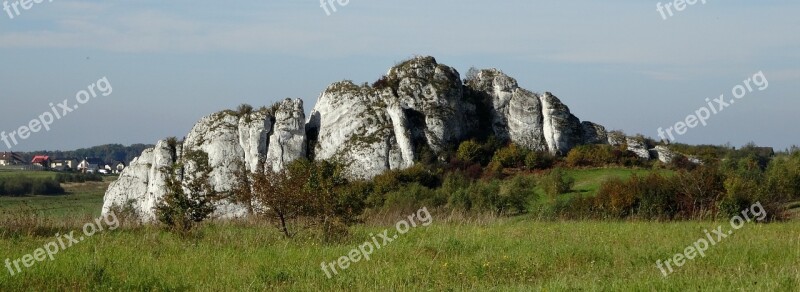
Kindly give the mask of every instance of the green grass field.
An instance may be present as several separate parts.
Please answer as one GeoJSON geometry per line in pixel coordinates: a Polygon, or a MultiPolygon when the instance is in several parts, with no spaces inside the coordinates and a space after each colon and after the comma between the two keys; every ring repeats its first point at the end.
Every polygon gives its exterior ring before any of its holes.
{"type": "MultiPolygon", "coordinates": [[[[115,177],[106,177],[104,182],[70,183],[62,185],[68,195],[52,196],[3,197],[0,197],[0,217],[4,214],[13,214],[21,212],[28,213],[32,212],[44,217],[56,219],[95,216],[99,216],[104,193],[107,188],[109,183],[115,179],[115,177]]],[[[35,178],[52,178],[57,174],[53,172],[34,171],[18,172],[0,171],[0,178],[4,176],[23,176],[35,178]]]]}
{"type": "MultiPolygon", "coordinates": [[[[225,223],[206,224],[192,237],[185,238],[151,227],[107,231],[88,238],[55,255],[55,260],[38,263],[13,277],[3,265],[0,275],[0,291],[120,290],[175,291],[283,290],[294,291],[364,291],[383,290],[416,291],[687,291],[796,291],[800,290],[800,221],[769,224],[748,224],[705,252],[706,256],[689,260],[666,278],[656,266],[656,260],[667,260],[705,236],[704,231],[723,225],[728,229],[728,222],[538,221],[529,215],[498,219],[485,217],[466,219],[456,215],[434,212],[431,226],[413,228],[390,244],[373,252],[369,261],[362,260],[329,279],[320,267],[322,262],[332,262],[387,228],[394,234],[394,226],[380,224],[355,226],[348,237],[337,243],[321,244],[316,234],[302,233],[292,239],[284,239],[274,227],[265,224],[225,223]]],[[[81,185],[69,189],[73,194],[62,197],[12,199],[0,197],[0,210],[12,210],[25,200],[36,207],[74,204],[62,212],[48,213],[58,218],[83,218],[99,210],[103,194],[101,186],[81,185]]],[[[0,260],[20,258],[54,239],[53,235],[26,236],[0,235],[0,260]]],[[[576,190],[593,191],[606,176],[630,176],[630,170],[623,169],[571,170],[570,175],[576,178],[576,190]]],[[[63,234],[80,227],[53,229],[63,234]]],[[[404,218],[399,215],[386,221],[396,222],[404,218]]]]}
{"type": "Polygon", "coordinates": [[[0,178],[7,177],[19,176],[23,176],[33,178],[55,178],[57,172],[41,171],[18,171],[0,170],[0,178]]]}

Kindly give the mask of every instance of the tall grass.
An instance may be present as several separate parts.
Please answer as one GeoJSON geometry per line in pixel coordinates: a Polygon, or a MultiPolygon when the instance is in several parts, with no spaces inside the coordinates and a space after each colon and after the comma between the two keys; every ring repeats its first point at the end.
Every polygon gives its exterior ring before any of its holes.
{"type": "MultiPolygon", "coordinates": [[[[647,290],[651,291],[718,290],[796,291],[800,286],[800,240],[797,223],[748,225],[729,239],[709,249],[706,257],[689,261],[669,277],[664,277],[655,265],[656,260],[668,258],[703,236],[703,230],[721,223],[712,222],[678,222],[674,223],[581,221],[577,222],[539,222],[525,216],[501,219],[482,217],[466,222],[446,214],[435,214],[432,226],[415,228],[371,255],[371,260],[357,262],[331,279],[327,278],[320,268],[320,263],[334,261],[389,226],[363,225],[353,228],[351,235],[341,242],[320,245],[318,235],[307,233],[286,240],[273,227],[255,222],[234,222],[206,224],[190,237],[181,237],[153,227],[124,228],[96,235],[56,255],[56,260],[39,263],[16,276],[0,272],[0,290],[194,290],[215,291],[238,290],[336,291],[393,290],[415,291],[480,290],[585,290],[592,291],[647,290]]],[[[4,248],[0,256],[16,258],[31,252],[49,240],[45,237],[3,238],[0,243],[4,248]]]]}

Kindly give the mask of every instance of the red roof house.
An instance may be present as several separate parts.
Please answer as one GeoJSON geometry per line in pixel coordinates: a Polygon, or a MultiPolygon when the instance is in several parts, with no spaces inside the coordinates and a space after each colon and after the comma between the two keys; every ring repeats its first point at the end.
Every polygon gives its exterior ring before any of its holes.
{"type": "Polygon", "coordinates": [[[39,155],[41,156],[34,156],[33,160],[30,162],[35,165],[39,165],[45,167],[49,167],[50,163],[50,161],[49,156],[39,155]]]}

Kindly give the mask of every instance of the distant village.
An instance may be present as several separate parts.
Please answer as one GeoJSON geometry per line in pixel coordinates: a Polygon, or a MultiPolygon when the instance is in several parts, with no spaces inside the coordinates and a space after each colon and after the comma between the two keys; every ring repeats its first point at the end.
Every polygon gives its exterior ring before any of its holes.
{"type": "Polygon", "coordinates": [[[86,157],[81,159],[77,158],[53,159],[49,156],[43,155],[35,155],[31,161],[25,161],[19,153],[11,152],[3,152],[0,156],[0,169],[9,170],[30,170],[53,171],[75,172],[105,174],[118,174],[122,172],[126,166],[124,162],[116,161],[110,162],[106,162],[99,158],[86,157]]]}

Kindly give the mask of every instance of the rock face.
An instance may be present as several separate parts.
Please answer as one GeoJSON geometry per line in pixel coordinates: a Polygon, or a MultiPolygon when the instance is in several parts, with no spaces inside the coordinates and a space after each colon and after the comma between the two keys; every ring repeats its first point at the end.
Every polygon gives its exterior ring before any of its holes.
{"type": "Polygon", "coordinates": [[[658,145],[653,148],[653,152],[655,152],[656,156],[660,162],[667,164],[671,163],[674,158],[678,155],[673,152],[667,147],[662,145],[658,145]]]}
{"type": "Polygon", "coordinates": [[[389,70],[387,76],[373,86],[358,86],[349,81],[339,82],[328,87],[321,95],[311,113],[308,128],[315,159],[337,159],[348,165],[349,173],[356,178],[369,178],[390,169],[399,169],[411,166],[423,150],[439,154],[466,138],[468,130],[473,122],[468,118],[474,115],[475,106],[466,101],[458,72],[452,68],[438,64],[430,57],[409,60],[389,70]]]}
{"type": "Polygon", "coordinates": [[[636,154],[639,158],[646,159],[650,159],[651,155],[649,150],[644,139],[637,137],[626,137],[627,150],[636,154]]]}
{"type": "Polygon", "coordinates": [[[154,148],[144,150],[142,154],[133,160],[127,168],[122,172],[117,180],[110,185],[105,195],[102,213],[106,214],[113,206],[130,207],[136,212],[141,215],[143,220],[148,221],[155,219],[153,209],[165,193],[165,182],[166,174],[162,168],[171,166],[175,161],[175,157],[180,151],[173,153],[165,140],[158,142],[154,148]]]}
{"type": "MultiPolygon", "coordinates": [[[[146,150],[125,169],[118,180],[110,185],[104,197],[103,214],[107,213],[114,206],[123,206],[130,204],[146,222],[155,219],[153,208],[164,195],[164,187],[167,174],[165,168],[181,160],[183,150],[202,150],[208,154],[209,164],[212,168],[211,182],[217,191],[223,192],[230,191],[236,181],[236,175],[242,164],[247,171],[254,172],[262,160],[266,162],[266,167],[281,167],[286,163],[305,155],[305,127],[302,100],[285,100],[271,110],[264,109],[254,112],[241,114],[230,111],[219,112],[203,118],[194,126],[183,142],[173,147],[165,141],[160,141],[155,148],[146,150]]],[[[217,207],[217,217],[237,217],[245,214],[246,209],[240,205],[222,201],[217,207]]]]}
{"type": "Polygon", "coordinates": [[[516,80],[495,69],[477,71],[468,76],[467,85],[471,91],[476,96],[477,106],[490,109],[491,129],[496,137],[507,139],[519,145],[530,149],[549,152],[553,154],[565,154],[573,147],[581,144],[594,143],[606,144],[606,130],[602,126],[589,122],[581,123],[560,100],[548,91],[541,95],[519,87],[516,80]]]}
{"type": "MultiPolygon", "coordinates": [[[[260,164],[278,171],[291,161],[300,158],[337,160],[346,164],[350,177],[367,179],[388,170],[408,168],[422,157],[436,157],[443,159],[463,141],[491,136],[526,148],[563,155],[577,145],[592,143],[604,144],[612,140],[602,126],[589,122],[582,122],[552,93],[538,94],[520,87],[516,80],[495,69],[471,71],[464,82],[456,69],[437,63],[433,57],[416,57],[390,68],[387,75],[370,86],[344,81],[332,84],[320,95],[306,122],[302,100],[285,100],[268,109],[244,112],[225,111],[202,118],[180,144],[171,146],[165,141],[159,142],[155,148],[144,151],[121,175],[119,180],[111,185],[106,193],[103,212],[108,212],[113,206],[132,205],[147,221],[154,218],[153,208],[164,195],[164,168],[180,161],[182,150],[201,150],[207,153],[212,172],[212,185],[220,192],[230,191],[242,164],[247,171],[254,172],[260,164]]],[[[245,207],[223,202],[218,207],[218,216],[229,217],[244,215],[245,207]]]]}

